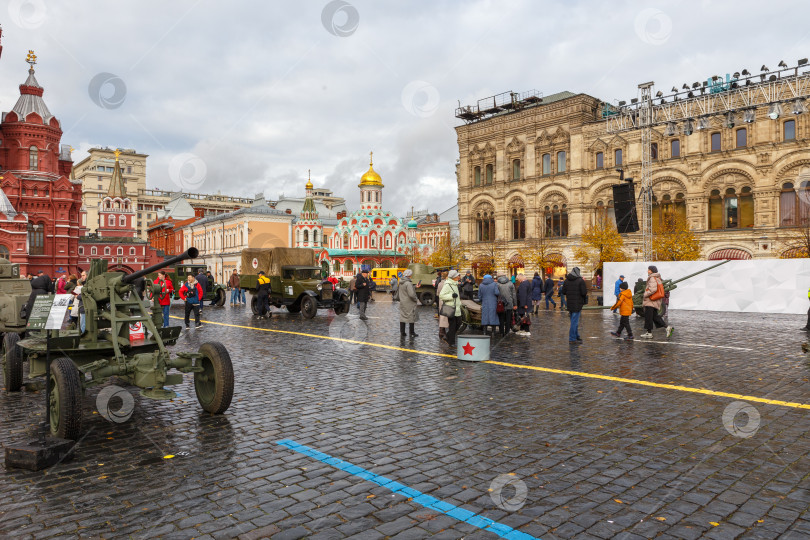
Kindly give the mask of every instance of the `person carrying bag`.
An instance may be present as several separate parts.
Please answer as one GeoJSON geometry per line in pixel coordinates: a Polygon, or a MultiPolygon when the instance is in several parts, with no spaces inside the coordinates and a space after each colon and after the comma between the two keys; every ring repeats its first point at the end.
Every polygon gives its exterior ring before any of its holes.
{"type": "Polygon", "coordinates": [[[446,342],[452,347],[456,347],[455,338],[459,320],[461,313],[461,308],[459,300],[459,295],[458,282],[460,278],[458,271],[454,270],[450,270],[446,279],[443,283],[439,298],[443,303],[441,313],[443,316],[447,317],[449,325],[445,335],[446,342]]]}

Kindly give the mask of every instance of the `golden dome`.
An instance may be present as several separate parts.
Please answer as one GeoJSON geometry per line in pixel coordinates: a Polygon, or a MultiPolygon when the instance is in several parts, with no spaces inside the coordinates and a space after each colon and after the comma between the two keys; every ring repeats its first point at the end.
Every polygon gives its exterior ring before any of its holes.
{"type": "Polygon", "coordinates": [[[311,182],[311,171],[308,171],[308,181],[306,185],[305,184],[305,189],[310,190],[312,190],[314,187],[312,183],[311,182]]]}
{"type": "Polygon", "coordinates": [[[382,183],[381,178],[377,172],[373,170],[373,153],[370,153],[370,162],[369,169],[361,178],[361,182],[358,187],[369,186],[375,186],[384,187],[382,183]]]}

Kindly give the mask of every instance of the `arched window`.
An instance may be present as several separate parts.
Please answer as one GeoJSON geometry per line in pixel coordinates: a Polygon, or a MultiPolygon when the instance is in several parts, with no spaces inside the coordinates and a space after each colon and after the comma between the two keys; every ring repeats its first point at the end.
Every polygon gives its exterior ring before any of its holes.
{"type": "Polygon", "coordinates": [[[308,230],[303,230],[303,241],[304,245],[307,245],[309,241],[309,234],[308,230]]]}
{"type": "Polygon", "coordinates": [[[135,255],[136,253],[136,249],[133,247],[131,247],[129,251],[130,256],[131,255],[135,255]]]}
{"type": "Polygon", "coordinates": [[[93,256],[97,255],[97,248],[95,247],[91,247],[91,255],[93,256]]]}
{"type": "Polygon", "coordinates": [[[38,170],[38,149],[34,146],[29,147],[29,169],[34,171],[38,170]]]}
{"type": "Polygon", "coordinates": [[[126,217],[124,216],[120,216],[119,219],[119,226],[123,227],[126,226],[126,217]]]}
{"type": "Polygon", "coordinates": [[[117,255],[123,255],[124,251],[122,247],[118,247],[117,250],[117,255]]]}
{"type": "Polygon", "coordinates": [[[110,255],[110,247],[105,247],[104,250],[104,255],[110,255]]]}
{"type": "Polygon", "coordinates": [[[727,188],[724,199],[724,226],[727,228],[738,228],[739,224],[739,213],[738,200],[734,188],[727,188]]]}
{"type": "Polygon", "coordinates": [[[318,246],[319,244],[319,234],[317,229],[313,231],[313,244],[314,246],[318,246]]]}
{"type": "Polygon", "coordinates": [[[566,151],[561,151],[557,153],[557,173],[562,173],[566,171],[566,151]]]}
{"type": "Polygon", "coordinates": [[[513,240],[525,239],[526,235],[526,224],[525,211],[522,209],[512,209],[512,232],[513,240]]]}
{"type": "Polygon", "coordinates": [[[734,188],[727,188],[722,198],[718,190],[712,190],[709,199],[709,229],[752,228],[754,220],[753,203],[753,195],[750,187],[745,186],[738,195],[734,188]]]}
{"type": "Polygon", "coordinates": [[[372,235],[370,238],[370,247],[375,248],[376,248],[376,235],[372,235]]]}
{"type": "Polygon", "coordinates": [[[723,205],[719,190],[713,190],[710,192],[709,203],[709,229],[723,229],[723,205]]]}
{"type": "Polygon", "coordinates": [[[556,205],[544,207],[545,235],[551,237],[563,237],[567,236],[568,230],[567,204],[562,204],[562,206],[556,205]]]}
{"type": "Polygon", "coordinates": [[[115,216],[114,215],[110,215],[109,217],[108,215],[108,226],[114,227],[116,222],[115,220],[115,216]]]}
{"type": "Polygon", "coordinates": [[[344,271],[348,272],[352,272],[353,270],[353,264],[351,260],[346,260],[344,263],[344,271]]]}
{"type": "Polygon", "coordinates": [[[679,139],[672,139],[670,145],[671,145],[670,150],[670,157],[674,158],[676,157],[680,157],[680,143],[679,139]]]}
{"type": "Polygon", "coordinates": [[[614,165],[617,166],[622,165],[623,161],[623,153],[622,149],[616,149],[614,155],[614,165]]]}
{"type": "Polygon", "coordinates": [[[512,179],[513,181],[520,180],[521,176],[521,164],[519,159],[514,159],[512,162],[512,179]]]}
{"type": "Polygon", "coordinates": [[[0,245],[0,257],[7,259],[7,260],[10,259],[10,252],[9,248],[4,245],[0,245]]]}
{"type": "Polygon", "coordinates": [[[339,261],[335,261],[333,264],[333,273],[339,273],[341,270],[341,265],[339,261]]]}
{"type": "Polygon", "coordinates": [[[722,147],[721,134],[718,132],[711,134],[710,139],[711,148],[710,151],[713,152],[721,151],[722,147]]]}
{"type": "Polygon", "coordinates": [[[611,223],[615,224],[615,214],[613,201],[608,199],[607,204],[601,200],[596,203],[596,219],[597,223],[611,223]]]}
{"type": "Polygon", "coordinates": [[[478,212],[476,216],[476,230],[477,234],[476,236],[478,241],[491,241],[495,239],[495,225],[493,212],[489,211],[484,211],[482,212],[478,212]]]}
{"type": "Polygon", "coordinates": [[[348,233],[344,233],[343,238],[343,249],[349,249],[349,237],[348,233]]]}
{"type": "Polygon", "coordinates": [[[546,153],[542,155],[542,175],[547,175],[551,174],[551,154],[546,153]]]}
{"type": "Polygon", "coordinates": [[[808,191],[808,181],[803,181],[798,189],[794,189],[794,185],[790,183],[783,184],[780,199],[780,226],[787,227],[806,225],[810,220],[810,191],[808,191]]]}
{"type": "Polygon", "coordinates": [[[650,148],[651,151],[650,156],[652,160],[657,160],[658,158],[658,144],[656,143],[651,143],[650,148]]]}
{"type": "Polygon", "coordinates": [[[474,186],[478,187],[479,186],[481,185],[481,168],[480,166],[476,166],[475,168],[474,166],[474,186]]]}
{"type": "Polygon", "coordinates": [[[486,167],[486,184],[489,185],[493,184],[493,165],[491,164],[487,164],[486,167]]]}
{"type": "Polygon", "coordinates": [[[44,255],[44,223],[35,224],[29,223],[28,227],[29,255],[44,255]]]}

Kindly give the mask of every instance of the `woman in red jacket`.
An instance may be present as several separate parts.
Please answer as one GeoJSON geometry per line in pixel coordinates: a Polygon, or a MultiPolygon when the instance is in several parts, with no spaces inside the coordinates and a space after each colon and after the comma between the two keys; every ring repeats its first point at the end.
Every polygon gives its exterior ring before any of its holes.
{"type": "Polygon", "coordinates": [[[187,275],[187,281],[180,289],[179,294],[180,298],[185,302],[185,328],[189,329],[189,320],[191,311],[194,311],[195,317],[195,327],[202,327],[200,320],[200,306],[199,302],[203,294],[202,288],[192,275],[187,275]]]}
{"type": "Polygon", "coordinates": [[[172,282],[168,279],[165,271],[160,271],[158,274],[158,279],[155,283],[160,286],[160,292],[158,297],[159,305],[162,306],[163,318],[163,327],[168,327],[169,325],[170,304],[174,291],[172,282]]]}

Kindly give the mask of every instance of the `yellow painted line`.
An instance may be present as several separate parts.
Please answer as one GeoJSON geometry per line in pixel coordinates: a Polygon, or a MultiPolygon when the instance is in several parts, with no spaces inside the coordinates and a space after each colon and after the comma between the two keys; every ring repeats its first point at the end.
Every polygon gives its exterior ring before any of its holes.
{"type": "MultiPolygon", "coordinates": [[[[584,372],[517,364],[488,360],[483,363],[521,369],[572,376],[617,382],[650,387],[728,398],[736,400],[747,401],[792,408],[810,410],[810,404],[769,399],[760,397],[664,383],[657,383],[648,381],[584,372]]],[[[201,321],[210,324],[259,331],[301,336],[356,344],[423,355],[444,357],[456,359],[456,355],[410,349],[388,345],[308,333],[240,325],[209,321],[201,321]]],[[[183,319],[182,317],[170,316],[176,319],[183,319]]]]}

